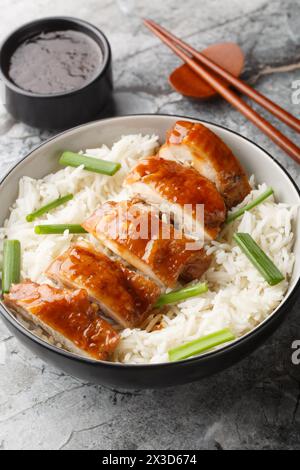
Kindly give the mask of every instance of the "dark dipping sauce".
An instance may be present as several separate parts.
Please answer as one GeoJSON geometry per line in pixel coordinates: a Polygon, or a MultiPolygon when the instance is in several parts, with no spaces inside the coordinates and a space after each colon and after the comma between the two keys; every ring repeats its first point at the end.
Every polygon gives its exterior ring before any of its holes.
{"type": "Polygon", "coordinates": [[[9,78],[21,89],[38,94],[54,94],[68,92],[81,88],[91,82],[100,72],[103,61],[103,55],[101,50],[97,43],[92,38],[85,34],[74,30],[43,32],[27,40],[16,49],[11,58],[9,69],[9,78]]]}

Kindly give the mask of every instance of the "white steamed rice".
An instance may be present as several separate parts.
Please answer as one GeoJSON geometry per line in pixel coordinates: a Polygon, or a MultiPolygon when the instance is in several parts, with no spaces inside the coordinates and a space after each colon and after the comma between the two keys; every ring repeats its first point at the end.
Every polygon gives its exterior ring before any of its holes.
{"type": "MultiPolygon", "coordinates": [[[[126,329],[121,332],[121,340],[112,360],[127,363],[155,363],[168,361],[167,351],[175,346],[226,327],[230,328],[237,336],[243,335],[265,319],[278,305],[283,299],[294,264],[292,223],[296,215],[297,208],[275,202],[271,196],[264,202],[224,229],[219,240],[211,243],[207,248],[208,253],[213,253],[213,263],[203,278],[208,282],[209,292],[199,297],[190,299],[170,308],[162,319],[162,329],[152,331],[136,329],[126,329]],[[232,240],[232,234],[236,231],[250,233],[286,277],[287,280],[274,287],[269,286],[232,240]]],[[[35,180],[26,176],[21,179],[19,185],[19,195],[3,228],[0,228],[0,259],[2,263],[2,249],[4,237],[20,240],[22,248],[22,278],[29,278],[34,281],[46,282],[43,272],[51,260],[67,248],[78,236],[68,234],[39,236],[34,234],[33,227],[34,223],[25,222],[25,216],[40,206],[68,193],[76,194],[74,199],[67,204],[40,218],[38,223],[79,223],[92,213],[98,205],[106,200],[120,197],[123,179],[139,158],[155,153],[159,139],[155,136],[129,135],[123,137],[110,149],[105,146],[97,149],[86,149],[86,154],[108,160],[121,162],[122,168],[114,177],[108,177],[85,171],[82,167],[76,168],[67,167],[40,180],[35,180]]],[[[266,189],[266,184],[260,184],[247,196],[242,205],[255,198],[266,189]]],[[[53,343],[53,339],[31,325],[25,325],[48,341],[53,343]]],[[[250,181],[254,188],[254,178],[250,181]]],[[[85,238],[92,238],[89,234],[85,238]]]]}

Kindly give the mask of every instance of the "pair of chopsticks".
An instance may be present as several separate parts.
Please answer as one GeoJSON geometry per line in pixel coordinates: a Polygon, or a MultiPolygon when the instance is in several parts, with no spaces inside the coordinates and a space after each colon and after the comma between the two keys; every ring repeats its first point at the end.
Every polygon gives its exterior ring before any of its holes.
{"type": "Polygon", "coordinates": [[[144,22],[147,27],[167,45],[199,76],[203,79],[223,97],[263,132],[276,144],[298,163],[300,163],[300,148],[284,135],[276,128],[257,112],[252,108],[231,89],[223,85],[221,81],[217,77],[212,75],[210,71],[214,72],[247,96],[263,107],[290,127],[300,133],[300,120],[257,91],[252,88],[244,82],[227,71],[186,43],[151,20],[145,19],[144,22]]]}

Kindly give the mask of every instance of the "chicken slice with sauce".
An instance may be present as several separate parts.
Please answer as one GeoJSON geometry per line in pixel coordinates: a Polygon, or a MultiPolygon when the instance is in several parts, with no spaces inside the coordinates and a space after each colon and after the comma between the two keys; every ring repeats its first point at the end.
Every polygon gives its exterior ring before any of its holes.
{"type": "Polygon", "coordinates": [[[163,212],[170,210],[173,215],[174,222],[184,229],[186,232],[194,237],[209,241],[215,239],[220,231],[221,224],[225,221],[226,209],[223,198],[217,190],[214,184],[205,177],[201,175],[193,168],[184,166],[180,163],[155,156],[151,156],[140,161],[133,169],[126,179],[124,183],[132,196],[139,196],[149,203],[159,206],[163,212]]]}
{"type": "Polygon", "coordinates": [[[13,285],[9,293],[4,295],[4,302],[7,306],[23,316],[27,320],[32,322],[46,331],[57,341],[61,343],[66,349],[77,354],[82,355],[99,360],[107,360],[116,348],[120,339],[118,334],[111,325],[99,316],[98,309],[96,305],[89,302],[87,291],[80,289],[73,291],[55,288],[47,284],[38,284],[28,280],[21,283],[13,285]]]}
{"type": "Polygon", "coordinates": [[[179,278],[185,281],[199,278],[208,268],[212,258],[206,255],[205,250],[199,246],[196,242],[174,229],[172,225],[162,221],[156,213],[135,202],[125,201],[117,202],[111,201],[104,204],[90,217],[81,225],[114,253],[121,257],[136,268],[160,284],[171,288],[175,286],[179,278]]]}
{"type": "Polygon", "coordinates": [[[166,143],[162,146],[159,152],[159,157],[173,160],[174,159],[183,163],[187,162],[192,163],[198,172],[213,182],[225,200],[226,206],[229,209],[240,203],[251,190],[246,174],[241,165],[228,146],[212,131],[202,124],[185,121],[177,121],[172,129],[168,131],[166,143]]]}
{"type": "Polygon", "coordinates": [[[83,288],[87,290],[90,300],[99,304],[102,311],[124,327],[128,327],[132,328],[140,326],[151,312],[152,308],[159,296],[161,292],[158,286],[152,281],[148,279],[128,268],[122,263],[111,259],[103,253],[94,250],[90,245],[84,244],[77,244],[72,246],[66,251],[55,259],[46,271],[46,275],[53,280],[61,283],[68,287],[83,288]]]}

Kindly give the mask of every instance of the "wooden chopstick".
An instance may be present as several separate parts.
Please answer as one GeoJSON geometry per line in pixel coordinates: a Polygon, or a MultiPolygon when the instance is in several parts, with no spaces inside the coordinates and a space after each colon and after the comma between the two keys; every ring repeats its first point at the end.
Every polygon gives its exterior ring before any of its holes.
{"type": "Polygon", "coordinates": [[[178,47],[175,44],[166,34],[161,32],[152,21],[144,20],[145,25],[178,55],[191,69],[208,83],[222,96],[246,117],[263,132],[275,143],[281,148],[298,163],[300,163],[300,148],[284,135],[270,123],[266,119],[261,116],[235,93],[230,89],[226,88],[218,78],[213,75],[188,54],[178,47]]]}
{"type": "Polygon", "coordinates": [[[195,58],[204,65],[219,75],[236,88],[249,97],[254,101],[263,107],[290,127],[300,133],[300,120],[266,97],[251,87],[240,79],[236,77],[211,60],[191,46],[174,35],[161,26],[151,20],[145,20],[145,24],[149,23],[151,25],[170,39],[176,44],[177,44],[184,50],[188,51],[195,58]]]}

